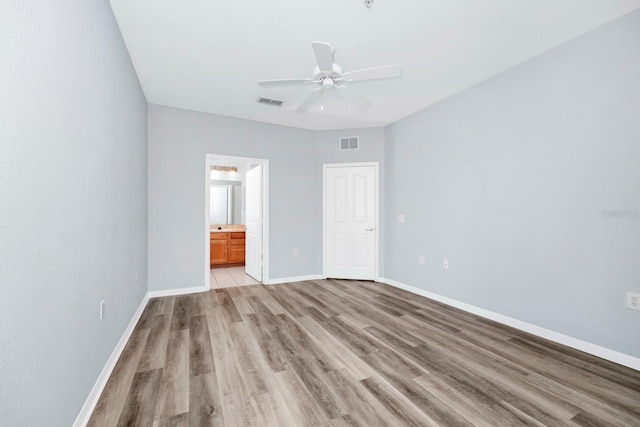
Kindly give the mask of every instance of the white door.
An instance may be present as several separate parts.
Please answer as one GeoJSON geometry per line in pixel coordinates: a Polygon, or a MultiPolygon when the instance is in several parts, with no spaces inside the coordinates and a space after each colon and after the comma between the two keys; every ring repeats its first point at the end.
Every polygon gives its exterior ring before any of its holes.
{"type": "Polygon", "coordinates": [[[246,172],[246,198],[245,202],[246,212],[246,238],[245,269],[246,273],[259,281],[262,281],[262,242],[263,238],[262,234],[263,230],[262,174],[263,166],[259,165],[246,172]]]}
{"type": "Polygon", "coordinates": [[[325,196],[324,205],[324,256],[325,276],[333,278],[375,280],[376,241],[377,171],[376,165],[367,164],[360,166],[350,165],[346,166],[330,165],[325,166],[324,192],[325,196]]]}

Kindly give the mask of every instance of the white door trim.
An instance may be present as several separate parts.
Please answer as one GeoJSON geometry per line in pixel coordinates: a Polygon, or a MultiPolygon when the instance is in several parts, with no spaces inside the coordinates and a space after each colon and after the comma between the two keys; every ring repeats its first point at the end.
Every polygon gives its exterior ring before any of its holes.
{"type": "Polygon", "coordinates": [[[209,213],[210,197],[210,169],[217,161],[226,161],[240,163],[254,163],[263,165],[263,177],[262,181],[263,189],[263,242],[262,240],[263,283],[267,283],[269,279],[269,159],[253,158],[207,153],[205,157],[205,214],[204,235],[205,257],[204,261],[205,265],[205,286],[206,290],[211,290],[210,263],[210,217],[209,213]]]}
{"type": "Polygon", "coordinates": [[[358,162],[356,163],[335,163],[323,164],[323,179],[322,183],[323,193],[323,225],[322,230],[323,270],[323,278],[327,277],[326,271],[327,251],[327,232],[326,228],[327,208],[327,191],[326,187],[327,169],[333,167],[353,167],[374,166],[374,218],[374,280],[379,279],[379,199],[379,162],[358,162]]]}

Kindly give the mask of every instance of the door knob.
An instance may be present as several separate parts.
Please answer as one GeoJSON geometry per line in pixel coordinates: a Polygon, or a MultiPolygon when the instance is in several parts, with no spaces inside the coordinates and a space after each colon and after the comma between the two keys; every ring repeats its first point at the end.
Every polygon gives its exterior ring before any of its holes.
{"type": "Polygon", "coordinates": [[[373,231],[374,230],[373,226],[372,228],[369,228],[364,231],[373,231]]]}

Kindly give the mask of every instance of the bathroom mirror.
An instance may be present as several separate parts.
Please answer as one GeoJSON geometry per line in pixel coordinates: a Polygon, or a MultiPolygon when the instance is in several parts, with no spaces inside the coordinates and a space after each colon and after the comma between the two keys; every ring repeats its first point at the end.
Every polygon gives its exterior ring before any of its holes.
{"type": "Polygon", "coordinates": [[[210,189],[210,225],[218,225],[241,224],[242,198],[242,189],[240,181],[233,181],[211,180],[210,189]]]}

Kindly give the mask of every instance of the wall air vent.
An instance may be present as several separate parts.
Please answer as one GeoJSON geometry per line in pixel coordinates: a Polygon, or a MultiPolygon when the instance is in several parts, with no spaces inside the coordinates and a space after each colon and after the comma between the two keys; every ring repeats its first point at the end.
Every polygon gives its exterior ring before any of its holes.
{"type": "Polygon", "coordinates": [[[350,150],[358,150],[359,146],[359,141],[358,137],[341,137],[340,140],[340,149],[341,151],[350,150]]]}
{"type": "Polygon", "coordinates": [[[259,97],[257,101],[258,103],[280,107],[283,103],[285,101],[273,99],[261,97],[259,97]]]}

